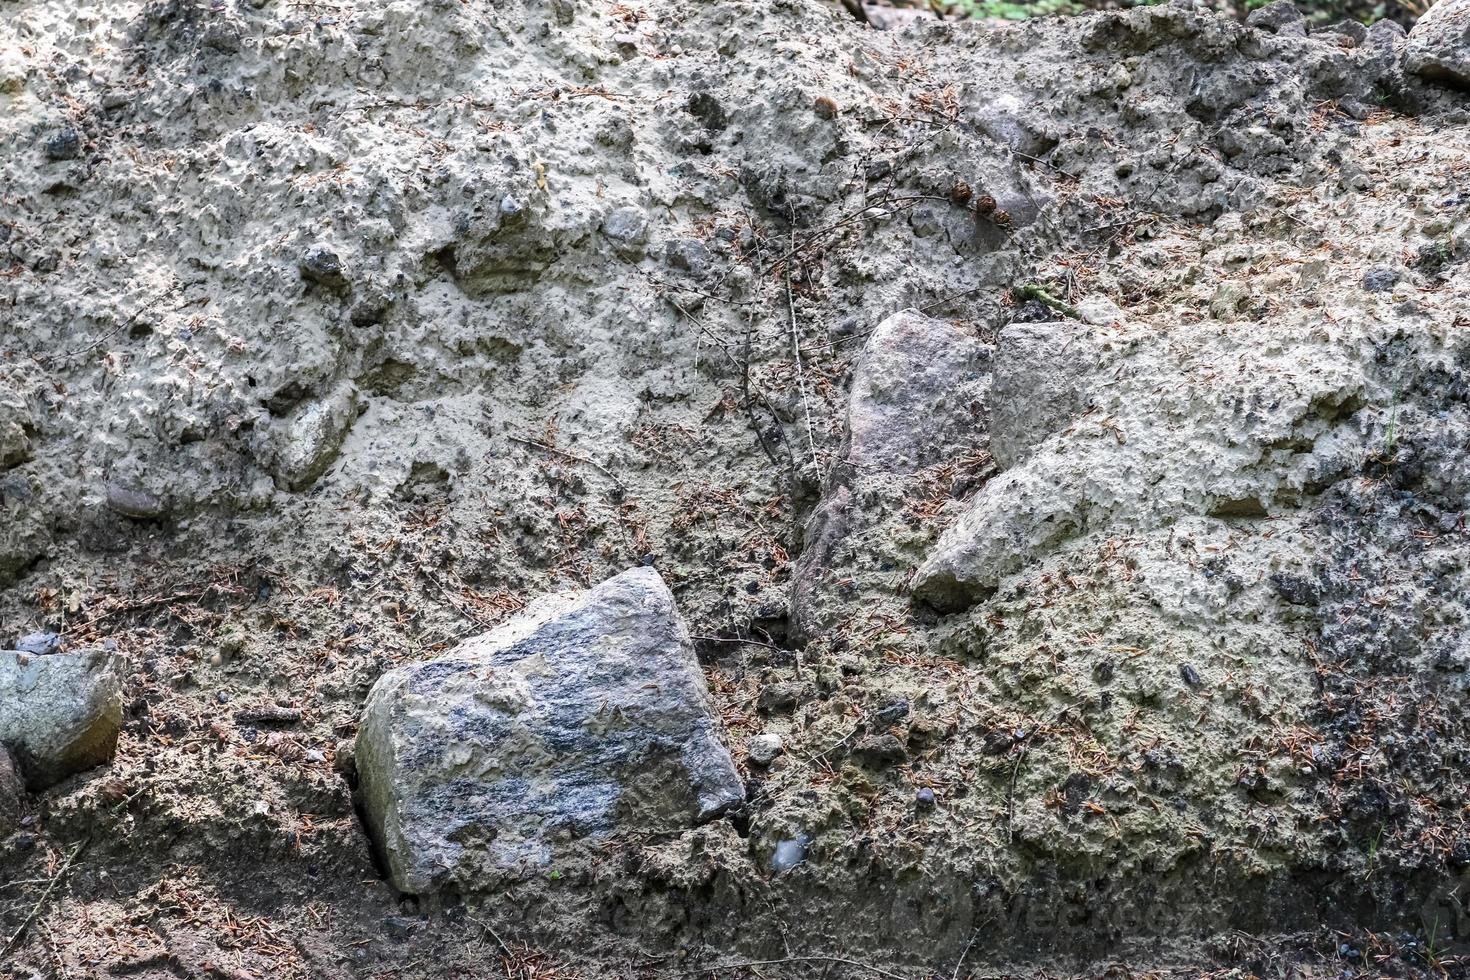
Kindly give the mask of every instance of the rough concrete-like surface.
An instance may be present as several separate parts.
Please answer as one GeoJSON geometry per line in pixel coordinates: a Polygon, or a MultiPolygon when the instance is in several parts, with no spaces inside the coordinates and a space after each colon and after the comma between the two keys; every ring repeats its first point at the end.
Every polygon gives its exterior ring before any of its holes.
{"type": "Polygon", "coordinates": [[[46,789],[71,775],[105,764],[113,758],[122,718],[122,684],[113,654],[96,649],[43,655],[0,651],[0,742],[15,755],[28,787],[34,791],[46,789]]]}
{"type": "Polygon", "coordinates": [[[1410,70],[1397,24],[1321,29],[1275,4],[1245,25],[1181,3],[1003,26],[918,20],[886,32],[806,0],[357,2],[11,0],[0,11],[0,640],[54,632],[68,651],[114,642],[127,663],[114,762],[32,796],[32,820],[0,848],[0,937],[14,935],[77,843],[92,841],[0,966],[0,976],[437,978],[456,975],[678,977],[755,959],[766,977],[881,970],[898,977],[1103,973],[1440,975],[1457,971],[1470,855],[1466,499],[1470,126],[1462,90],[1410,70]],[[351,748],[368,694],[383,676],[439,660],[548,593],[588,589],[631,567],[655,567],[679,605],[747,800],[709,823],[565,843],[542,874],[490,873],[482,891],[403,898],[372,861],[351,748]],[[849,409],[873,331],[907,309],[966,354],[965,398],[906,402],[915,463],[861,475],[846,465],[849,409]],[[1012,344],[1058,324],[1077,341],[1012,344]]]}
{"type": "Polygon", "coordinates": [[[5,746],[0,745],[0,837],[7,835],[19,826],[25,808],[26,790],[18,764],[5,746]]]}
{"type": "Polygon", "coordinates": [[[1433,81],[1442,82],[1470,91],[1470,3],[1465,0],[1438,0],[1412,28],[1405,46],[1405,65],[1408,70],[1433,81]]]}
{"type": "Polygon", "coordinates": [[[365,815],[398,889],[418,895],[450,885],[465,891],[484,890],[503,870],[534,874],[551,870],[561,844],[617,834],[666,833],[712,820],[744,802],[744,790],[721,733],[688,633],[667,587],[653,569],[634,569],[578,595],[548,598],[489,634],[466,641],[447,656],[392,671],[377,682],[368,698],[354,754],[365,815]]]}

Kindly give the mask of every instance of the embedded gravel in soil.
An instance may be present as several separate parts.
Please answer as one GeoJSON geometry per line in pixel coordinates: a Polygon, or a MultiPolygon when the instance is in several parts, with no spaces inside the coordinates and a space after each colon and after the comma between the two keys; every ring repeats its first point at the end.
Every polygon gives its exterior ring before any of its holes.
{"type": "Polygon", "coordinates": [[[1329,975],[1453,973],[1466,883],[1466,463],[1470,127],[1462,96],[1404,74],[1391,27],[1277,35],[1178,5],[1007,26],[927,23],[876,33],[815,2],[74,2],[21,0],[0,11],[0,644],[49,628],[70,648],[113,643],[127,663],[126,718],[115,762],[27,800],[25,824],[0,845],[0,977],[963,976],[1055,971],[1329,975]],[[367,689],[389,667],[441,653],[548,591],[588,585],[645,562],[659,568],[688,620],[752,802],[729,818],[688,832],[605,840],[535,878],[509,874],[437,904],[399,898],[382,880],[353,808],[351,742],[367,689]],[[1053,357],[1003,363],[1003,412],[984,373],[963,379],[977,418],[953,458],[856,482],[839,479],[852,371],[878,323],[912,307],[973,337],[979,366],[1021,350],[1006,327],[1068,321],[1053,357]],[[859,533],[832,554],[823,617],[790,636],[791,579],[810,515],[852,486],[859,533]],[[785,746],[768,768],[746,763],[746,739],[764,732],[785,746]]]}

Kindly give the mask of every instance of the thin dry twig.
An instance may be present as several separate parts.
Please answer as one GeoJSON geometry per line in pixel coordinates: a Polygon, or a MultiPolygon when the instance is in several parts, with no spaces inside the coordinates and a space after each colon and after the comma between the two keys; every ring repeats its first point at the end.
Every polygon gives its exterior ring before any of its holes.
{"type": "Polygon", "coordinates": [[[72,848],[65,861],[52,878],[44,891],[27,916],[0,952],[0,956],[8,955],[18,944],[49,900],[56,887],[68,874],[76,859],[87,845],[88,840],[84,840],[72,848]]]}
{"type": "MultiPolygon", "coordinates": [[[[824,481],[815,445],[814,429],[812,419],[800,349],[799,332],[789,268],[789,264],[783,267],[783,271],[790,324],[791,343],[799,389],[804,411],[810,451],[813,465],[819,489],[823,488],[824,481]]],[[[793,216],[792,244],[795,252],[794,214],[793,216]]]]}
{"type": "Polygon", "coordinates": [[[609,470],[604,466],[589,458],[572,453],[547,444],[526,438],[511,435],[507,437],[510,441],[543,450],[577,462],[592,466],[613,482],[619,490],[626,490],[625,485],[609,470]]]}

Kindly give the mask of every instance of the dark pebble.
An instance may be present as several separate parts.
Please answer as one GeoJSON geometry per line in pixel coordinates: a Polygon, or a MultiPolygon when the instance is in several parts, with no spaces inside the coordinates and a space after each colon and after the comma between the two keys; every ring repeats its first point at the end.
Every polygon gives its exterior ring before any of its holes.
{"type": "Polygon", "coordinates": [[[45,151],[48,158],[54,161],[62,161],[74,159],[80,155],[82,147],[82,141],[80,133],[72,127],[67,127],[59,131],[48,139],[45,145],[45,151]]]}
{"type": "Polygon", "coordinates": [[[1395,269],[1385,266],[1374,266],[1365,271],[1362,281],[1362,286],[1365,291],[1372,292],[1383,292],[1391,290],[1400,280],[1400,273],[1395,269]]]}

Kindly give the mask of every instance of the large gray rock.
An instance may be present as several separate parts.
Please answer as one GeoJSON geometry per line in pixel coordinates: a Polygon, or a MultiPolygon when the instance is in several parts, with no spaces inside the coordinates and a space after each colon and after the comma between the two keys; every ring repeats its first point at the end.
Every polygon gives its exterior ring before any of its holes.
{"type": "Polygon", "coordinates": [[[113,655],[103,650],[89,650],[38,656],[12,651],[0,652],[0,742],[15,755],[27,786],[34,791],[45,789],[75,773],[107,763],[113,757],[122,717],[122,686],[113,655]]]}
{"type": "Polygon", "coordinates": [[[396,887],[416,895],[450,886],[471,892],[493,874],[548,866],[563,843],[621,832],[669,831],[715,818],[744,800],[743,785],[725,745],[707,686],[672,595],[655,570],[639,567],[582,593],[547,597],[504,626],[466,642],[446,657],[394,669],[374,684],[363,715],[355,753],[364,813],[396,887]]]}
{"type": "Polygon", "coordinates": [[[1470,0],[1439,0],[1418,21],[1410,32],[1405,47],[1404,64],[1409,71],[1434,81],[1470,88],[1470,0]]]}
{"type": "Polygon", "coordinates": [[[902,568],[913,563],[916,545],[906,511],[909,504],[932,491],[924,481],[938,466],[955,459],[973,458],[985,443],[989,348],[949,322],[906,309],[890,316],[874,330],[854,370],[843,449],[829,475],[823,498],[807,523],[803,551],[794,568],[790,614],[791,630],[796,639],[809,641],[824,632],[843,628],[854,616],[867,617],[884,600],[896,599],[902,584],[902,568]]]}

